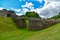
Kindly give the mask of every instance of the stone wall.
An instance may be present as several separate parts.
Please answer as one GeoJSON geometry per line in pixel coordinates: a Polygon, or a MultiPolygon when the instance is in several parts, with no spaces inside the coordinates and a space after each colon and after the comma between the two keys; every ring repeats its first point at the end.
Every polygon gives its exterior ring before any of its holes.
{"type": "Polygon", "coordinates": [[[12,18],[16,16],[15,12],[11,10],[10,10],[2,9],[4,10],[0,10],[0,16],[7,17],[12,17],[12,18]]]}
{"type": "Polygon", "coordinates": [[[36,19],[30,19],[29,21],[29,25],[28,29],[31,30],[40,30],[48,27],[57,23],[59,23],[59,21],[57,20],[48,20],[36,19]]]}
{"type": "Polygon", "coordinates": [[[25,28],[26,26],[26,20],[25,22],[24,18],[20,18],[20,17],[16,15],[14,11],[9,10],[8,13],[8,14],[17,25],[19,28],[25,28]]]}
{"type": "Polygon", "coordinates": [[[26,25],[26,21],[22,18],[18,17],[14,17],[16,18],[13,18],[13,20],[17,25],[19,28],[24,28],[28,25],[26,25]]]}
{"type": "Polygon", "coordinates": [[[2,9],[4,10],[0,10],[0,16],[2,16],[7,17],[7,13],[8,13],[6,9],[2,9]]]}
{"type": "Polygon", "coordinates": [[[9,10],[8,13],[9,16],[10,14],[10,17],[14,18],[16,15],[14,11],[9,10]]]}
{"type": "Polygon", "coordinates": [[[29,21],[29,25],[28,29],[31,30],[38,30],[42,29],[42,24],[41,20],[37,19],[36,20],[32,19],[34,20],[30,19],[29,21]]]}

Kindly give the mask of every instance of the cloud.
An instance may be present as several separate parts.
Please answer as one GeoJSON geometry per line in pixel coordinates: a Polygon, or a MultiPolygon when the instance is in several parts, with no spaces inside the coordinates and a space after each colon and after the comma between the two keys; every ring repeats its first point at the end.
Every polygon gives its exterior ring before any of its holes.
{"type": "Polygon", "coordinates": [[[18,0],[21,1],[23,0],[18,0]]]}
{"type": "Polygon", "coordinates": [[[11,10],[13,10],[17,12],[20,12],[22,10],[20,9],[11,8],[11,10]]]}
{"type": "Polygon", "coordinates": [[[60,2],[60,0],[43,0],[45,1],[45,5],[53,2],[60,2]]]}
{"type": "Polygon", "coordinates": [[[19,14],[17,12],[17,15],[21,16],[20,15],[25,15],[26,12],[29,11],[27,8],[22,8],[21,12],[19,12],[19,14]]]}
{"type": "Polygon", "coordinates": [[[40,11],[39,15],[41,15],[45,17],[46,18],[51,17],[58,14],[60,11],[60,1],[58,0],[45,0],[46,3],[45,3],[44,7],[40,9],[40,11]]]}
{"type": "Polygon", "coordinates": [[[15,9],[15,11],[20,12],[22,10],[20,9],[15,9]]]}
{"type": "Polygon", "coordinates": [[[53,16],[58,14],[60,11],[60,0],[45,0],[45,4],[44,7],[40,8],[32,9],[30,10],[37,12],[39,15],[40,16],[43,18],[49,18],[53,16]]]}
{"type": "Polygon", "coordinates": [[[51,2],[59,2],[60,0],[46,0],[44,1],[51,2]]]}
{"type": "Polygon", "coordinates": [[[25,14],[22,14],[22,12],[19,13],[16,13],[16,15],[20,16],[25,14]]]}
{"type": "Polygon", "coordinates": [[[24,0],[18,0],[21,1],[26,1],[24,0]]]}
{"type": "Polygon", "coordinates": [[[26,8],[21,9],[25,12],[30,11],[26,8]]]}
{"type": "Polygon", "coordinates": [[[44,0],[36,0],[39,1],[40,3],[44,0]]]}
{"type": "MultiPolygon", "coordinates": [[[[45,4],[44,7],[41,8],[36,8],[34,9],[34,4],[32,2],[26,2],[24,5],[22,5],[22,11],[20,12],[20,15],[25,14],[27,11],[34,11],[37,12],[39,14],[39,16],[41,16],[42,18],[49,18],[51,17],[58,14],[60,12],[60,0],[45,0],[45,4]],[[28,9],[28,8],[30,8],[28,9]],[[29,9],[31,9],[29,10],[29,9]]],[[[38,0],[39,2],[42,2],[42,0],[38,0]]],[[[35,4],[36,5],[36,4],[35,4]]]]}
{"type": "Polygon", "coordinates": [[[21,12],[18,14],[17,15],[24,15],[27,11],[30,11],[31,9],[34,9],[32,2],[29,2],[30,3],[26,2],[24,5],[22,5],[22,9],[21,9],[21,12]],[[29,10],[30,9],[30,10],[29,10]]]}
{"type": "Polygon", "coordinates": [[[32,2],[26,2],[25,4],[21,6],[23,8],[19,9],[13,8],[10,9],[16,11],[16,14],[20,16],[20,15],[24,15],[26,12],[31,10],[32,9],[34,8],[32,2]],[[29,10],[29,9],[30,9],[30,10],[29,10]]]}
{"type": "Polygon", "coordinates": [[[29,2],[29,4],[27,1],[25,5],[22,5],[22,9],[23,8],[25,7],[30,8],[34,6],[32,3],[33,2],[29,2]]]}
{"type": "Polygon", "coordinates": [[[0,10],[5,9],[2,7],[0,7],[0,10]]]}
{"type": "MultiPolygon", "coordinates": [[[[38,8],[34,9],[34,4],[31,2],[27,2],[23,5],[22,6],[22,11],[26,13],[27,11],[34,11],[38,13],[40,12],[40,8],[38,8]],[[30,9],[31,10],[29,10],[29,9],[30,9]]],[[[40,2],[43,0],[38,0],[40,2]]],[[[35,3],[35,5],[36,5],[36,4],[35,3]]]]}
{"type": "Polygon", "coordinates": [[[40,8],[33,9],[33,11],[37,12],[39,15],[40,16],[43,18],[49,18],[53,16],[58,14],[60,11],[60,0],[45,0],[45,4],[44,7],[40,8]]]}

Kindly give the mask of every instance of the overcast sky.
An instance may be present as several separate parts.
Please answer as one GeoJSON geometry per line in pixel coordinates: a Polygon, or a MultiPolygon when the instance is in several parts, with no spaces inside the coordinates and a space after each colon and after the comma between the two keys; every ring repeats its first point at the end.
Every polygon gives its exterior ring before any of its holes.
{"type": "Polygon", "coordinates": [[[60,11],[60,0],[0,0],[0,10],[2,10],[4,8],[10,10],[14,10],[15,11],[17,15],[22,15],[26,13],[28,11],[33,11],[37,12],[40,16],[45,18],[50,17],[51,17],[58,14],[60,11]]]}

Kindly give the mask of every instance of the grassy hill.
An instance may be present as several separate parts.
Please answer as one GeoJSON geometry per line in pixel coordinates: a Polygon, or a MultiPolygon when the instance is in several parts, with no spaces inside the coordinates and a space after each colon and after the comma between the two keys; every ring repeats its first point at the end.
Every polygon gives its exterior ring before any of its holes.
{"type": "Polygon", "coordinates": [[[1,17],[0,18],[0,32],[11,31],[15,30],[17,25],[13,22],[11,18],[1,17]]]}
{"type": "Polygon", "coordinates": [[[23,28],[25,29],[19,29],[15,23],[13,22],[11,18],[0,17],[0,40],[60,40],[60,23],[52,26],[48,28],[38,31],[28,31],[30,30],[23,28]]]}

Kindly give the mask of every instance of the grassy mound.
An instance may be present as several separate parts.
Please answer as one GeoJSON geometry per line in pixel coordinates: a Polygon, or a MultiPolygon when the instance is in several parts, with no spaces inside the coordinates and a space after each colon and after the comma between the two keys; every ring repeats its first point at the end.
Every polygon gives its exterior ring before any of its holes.
{"type": "Polygon", "coordinates": [[[0,18],[0,32],[11,31],[15,30],[17,25],[13,22],[11,18],[1,17],[0,18]]]}
{"type": "Polygon", "coordinates": [[[13,22],[11,18],[0,17],[0,40],[60,40],[60,23],[52,26],[48,28],[38,31],[30,31],[27,29],[19,29],[15,23],[13,22]]]}

